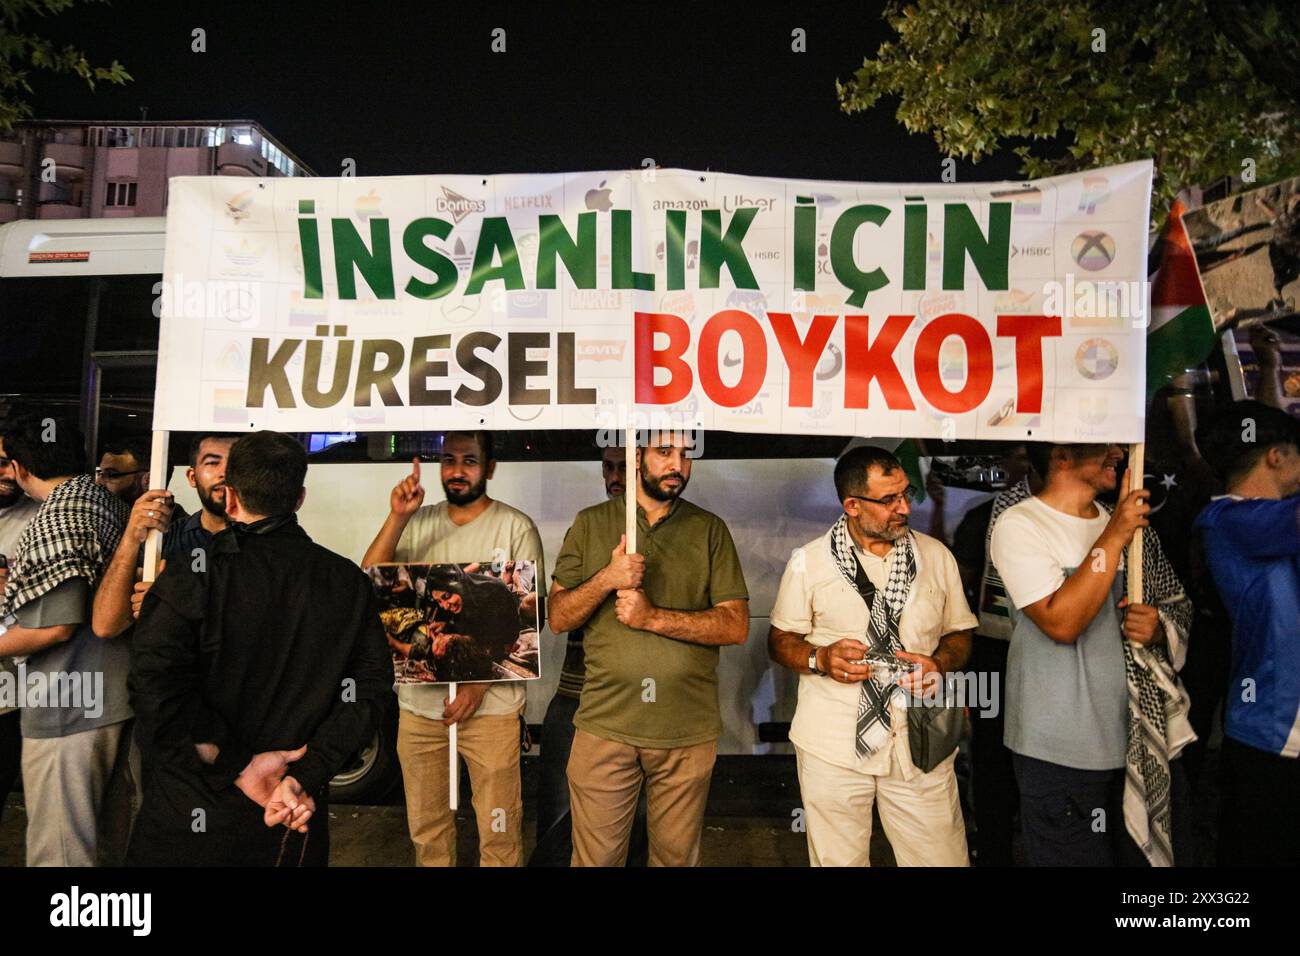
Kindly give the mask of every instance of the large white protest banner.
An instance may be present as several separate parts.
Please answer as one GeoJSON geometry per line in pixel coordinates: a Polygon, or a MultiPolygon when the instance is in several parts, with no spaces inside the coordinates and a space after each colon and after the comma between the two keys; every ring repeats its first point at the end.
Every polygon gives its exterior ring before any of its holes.
{"type": "Polygon", "coordinates": [[[183,177],[170,182],[155,425],[157,429],[412,431],[454,428],[615,428],[643,420],[746,432],[1066,441],[1139,441],[1143,433],[1147,232],[1152,164],[1142,162],[1031,182],[906,185],[782,180],[664,169],[572,174],[355,178],[183,177]]]}

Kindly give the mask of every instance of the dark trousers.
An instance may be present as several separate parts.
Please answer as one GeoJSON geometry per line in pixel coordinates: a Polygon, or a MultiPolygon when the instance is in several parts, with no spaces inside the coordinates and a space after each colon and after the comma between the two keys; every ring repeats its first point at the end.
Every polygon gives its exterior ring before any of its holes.
{"type": "Polygon", "coordinates": [[[997,674],[996,715],[984,716],[981,710],[971,707],[973,781],[972,785],[976,830],[973,841],[976,866],[1012,866],[1012,845],[1015,815],[1019,805],[1019,794],[1010,750],[1004,746],[1006,667],[1009,642],[978,635],[974,636],[971,658],[966,669],[979,674],[997,674]]]}
{"type": "Polygon", "coordinates": [[[15,711],[0,716],[0,817],[2,817],[5,803],[17,780],[21,767],[22,738],[20,727],[20,711],[15,711]]]}
{"type": "MultiPolygon", "coordinates": [[[[1013,762],[1020,792],[1022,833],[1031,866],[1146,866],[1145,857],[1126,831],[1122,804],[1125,770],[1090,771],[1067,767],[1013,753],[1013,762]]],[[[1186,846],[1187,780],[1179,760],[1171,761],[1171,838],[1177,862],[1180,845],[1186,846]]]]}
{"type": "Polygon", "coordinates": [[[1265,865],[1300,865],[1300,819],[1295,812],[1300,804],[1300,759],[1272,754],[1224,737],[1220,755],[1221,795],[1218,852],[1218,863],[1222,866],[1265,865]]]}
{"type": "Polygon", "coordinates": [[[126,859],[126,866],[163,867],[214,866],[264,867],[327,867],[330,848],[328,788],[315,799],[316,807],[306,836],[281,826],[267,827],[263,821],[263,809],[235,788],[224,789],[219,796],[161,764],[153,769],[142,807],[131,833],[126,859]]]}
{"type": "MultiPolygon", "coordinates": [[[[556,693],[550,703],[543,721],[541,767],[537,804],[537,842],[528,863],[530,867],[566,867],[570,865],[573,850],[570,808],[570,796],[567,768],[575,734],[574,719],[580,700],[556,693]]],[[[641,867],[648,866],[647,798],[643,787],[637,806],[626,865],[641,867]]]]}
{"type": "Polygon", "coordinates": [[[1190,698],[1189,720],[1198,739],[1187,746],[1181,755],[1194,791],[1198,791],[1208,782],[1202,779],[1202,771],[1216,713],[1221,710],[1230,677],[1231,665],[1231,623],[1226,618],[1197,611],[1188,640],[1186,661],[1178,675],[1190,698]]]}

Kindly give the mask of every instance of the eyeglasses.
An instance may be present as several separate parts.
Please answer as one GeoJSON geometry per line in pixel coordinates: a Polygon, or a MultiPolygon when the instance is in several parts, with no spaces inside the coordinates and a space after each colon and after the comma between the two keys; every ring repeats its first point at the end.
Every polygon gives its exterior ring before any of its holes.
{"type": "Polygon", "coordinates": [[[115,470],[96,467],[95,472],[96,478],[111,481],[115,481],[119,479],[147,472],[149,469],[138,469],[134,471],[126,472],[120,472],[115,470]]]}
{"type": "Polygon", "coordinates": [[[900,502],[910,503],[915,500],[917,489],[909,484],[903,491],[880,498],[873,498],[857,495],[849,495],[845,498],[854,498],[892,509],[897,507],[900,502]]]}

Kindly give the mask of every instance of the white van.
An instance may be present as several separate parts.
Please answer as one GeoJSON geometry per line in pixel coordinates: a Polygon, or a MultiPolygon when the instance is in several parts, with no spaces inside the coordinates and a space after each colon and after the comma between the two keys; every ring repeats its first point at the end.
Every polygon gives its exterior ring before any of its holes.
{"type": "MultiPolygon", "coordinates": [[[[0,403],[33,398],[79,407],[89,447],[96,450],[99,436],[110,430],[148,431],[151,426],[158,329],[155,305],[162,268],[164,218],[101,220],[27,220],[0,226],[0,306],[6,347],[0,353],[0,403]]],[[[750,594],[750,639],[745,646],[722,648],[719,668],[720,700],[724,727],[718,753],[748,755],[791,752],[785,736],[795,705],[796,675],[770,665],[766,650],[768,618],[779,579],[792,550],[824,532],[840,513],[831,478],[834,459],[852,441],[848,438],[709,433],[703,457],[694,462],[687,498],[725,519],[739,551],[750,594]]],[[[385,517],[390,489],[409,471],[411,454],[436,454],[436,435],[347,432],[303,435],[312,456],[301,523],[315,541],[358,562],[385,517]]],[[[522,430],[495,433],[499,463],[489,493],[529,514],[538,526],[548,562],[553,559],[576,512],[604,498],[598,451],[591,433],[522,430]]],[[[332,785],[335,802],[370,802],[396,783],[395,722],[332,785]]],[[[542,636],[542,678],[528,683],[525,718],[532,729],[539,726],[557,682],[565,642],[546,629],[542,636]]],[[[187,511],[199,506],[183,475],[188,436],[173,435],[170,487],[187,511]]],[[[951,489],[947,499],[947,527],[951,532],[964,512],[989,494],[951,489]]],[[[924,502],[914,509],[914,526],[930,530],[930,507],[924,502]]],[[[439,484],[427,480],[429,503],[440,499],[439,484]]]]}

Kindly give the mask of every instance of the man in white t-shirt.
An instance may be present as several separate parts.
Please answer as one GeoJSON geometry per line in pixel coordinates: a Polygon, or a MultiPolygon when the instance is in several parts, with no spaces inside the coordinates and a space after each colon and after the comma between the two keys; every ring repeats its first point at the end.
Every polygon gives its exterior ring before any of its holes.
{"type": "MultiPolygon", "coordinates": [[[[520,719],[525,697],[523,683],[458,683],[456,698],[448,703],[446,684],[399,685],[398,755],[403,772],[409,830],[420,866],[450,866],[455,864],[455,822],[449,803],[449,725],[458,724],[458,752],[469,768],[483,866],[518,866],[522,850],[522,802],[520,776],[520,719]]],[[[418,458],[413,463],[413,473],[395,487],[390,496],[390,514],[363,559],[363,567],[386,562],[458,563],[512,561],[537,561],[540,580],[543,557],[541,541],[533,521],[526,514],[487,496],[487,484],[495,469],[490,432],[447,432],[441,454],[441,479],[446,501],[424,507],[418,458]]]]}
{"type": "Polygon", "coordinates": [[[1025,849],[1033,865],[1111,865],[1142,860],[1138,849],[1126,836],[1122,804],[1128,723],[1128,694],[1122,636],[1143,645],[1161,639],[1157,608],[1120,601],[1122,553],[1150,512],[1145,488],[1125,493],[1111,515],[1095,503],[1096,497],[1118,487],[1119,445],[1033,445],[1028,448],[1035,467],[1045,478],[1044,489],[1004,512],[993,526],[990,553],[1012,605],[1013,634],[1008,655],[1005,744],[1012,752],[1021,799],[1021,818],[1025,849]]]}
{"type": "Polygon", "coordinates": [[[834,481],[844,512],[829,532],[795,551],[785,570],[771,616],[769,653],[774,661],[800,674],[797,706],[789,735],[796,752],[811,865],[868,866],[874,801],[899,865],[968,866],[967,846],[954,769],[955,750],[926,774],[911,761],[905,693],[931,698],[934,682],[965,664],[976,619],[967,606],[956,561],[942,542],[908,528],[913,490],[898,459],[883,449],[861,446],[846,453],[836,464],[834,481]],[[868,651],[893,655],[917,666],[895,681],[861,662],[868,651]]]}

